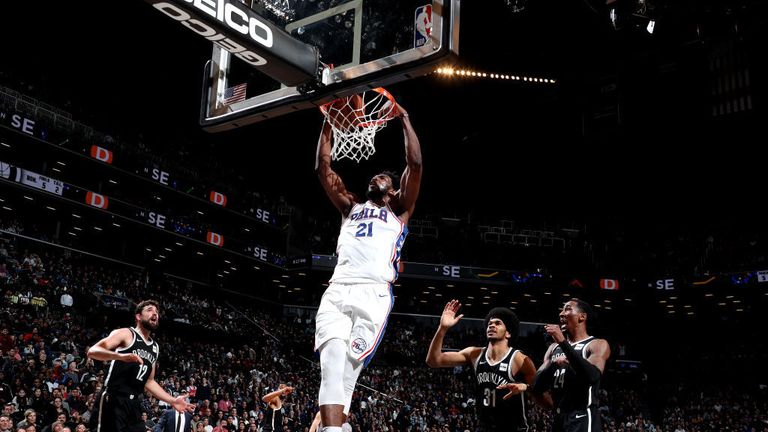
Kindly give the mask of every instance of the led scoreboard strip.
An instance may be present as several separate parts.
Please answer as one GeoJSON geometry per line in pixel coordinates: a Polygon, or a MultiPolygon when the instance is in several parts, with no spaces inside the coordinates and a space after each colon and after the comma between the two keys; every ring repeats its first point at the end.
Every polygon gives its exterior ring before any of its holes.
{"type": "Polygon", "coordinates": [[[0,161],[0,176],[7,179],[23,184],[27,186],[57,195],[62,196],[64,191],[64,183],[59,180],[44,176],[35,172],[16,167],[0,161]]]}
{"type": "MultiPolygon", "coordinates": [[[[509,270],[493,269],[464,266],[428,263],[406,262],[401,261],[399,272],[401,276],[411,278],[476,283],[498,285],[509,285],[543,280],[548,277],[540,273],[509,270]]],[[[332,271],[336,264],[336,256],[313,254],[311,262],[311,268],[318,270],[332,271]]]]}

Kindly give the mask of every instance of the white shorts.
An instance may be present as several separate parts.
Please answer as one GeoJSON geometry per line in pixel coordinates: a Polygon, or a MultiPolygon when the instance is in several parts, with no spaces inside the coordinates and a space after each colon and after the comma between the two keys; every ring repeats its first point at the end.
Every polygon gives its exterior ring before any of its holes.
{"type": "Polygon", "coordinates": [[[359,361],[369,362],[382,338],[386,327],[388,316],[392,308],[394,301],[390,284],[346,284],[332,283],[323,294],[316,317],[315,350],[319,349],[326,341],[336,338],[343,340],[347,343],[349,356],[359,361]]]}

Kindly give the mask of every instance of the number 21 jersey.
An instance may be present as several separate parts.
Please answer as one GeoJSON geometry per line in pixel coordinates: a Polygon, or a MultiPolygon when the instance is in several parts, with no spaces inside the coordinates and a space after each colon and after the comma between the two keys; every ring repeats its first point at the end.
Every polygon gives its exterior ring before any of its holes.
{"type": "Polygon", "coordinates": [[[397,279],[401,249],[408,232],[407,228],[398,218],[388,205],[380,207],[370,201],[353,205],[348,216],[343,219],[337,244],[337,263],[330,282],[349,284],[362,283],[392,283],[397,279]]]}

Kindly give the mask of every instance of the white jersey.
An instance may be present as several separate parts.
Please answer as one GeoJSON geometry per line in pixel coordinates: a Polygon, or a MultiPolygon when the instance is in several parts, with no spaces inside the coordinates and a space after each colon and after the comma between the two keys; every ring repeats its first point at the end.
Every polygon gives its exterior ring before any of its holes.
{"type": "Polygon", "coordinates": [[[354,283],[393,283],[398,275],[398,268],[402,246],[408,232],[407,228],[394,213],[389,206],[380,207],[370,201],[353,205],[348,216],[343,219],[337,244],[337,263],[330,282],[347,284],[354,283]]]}

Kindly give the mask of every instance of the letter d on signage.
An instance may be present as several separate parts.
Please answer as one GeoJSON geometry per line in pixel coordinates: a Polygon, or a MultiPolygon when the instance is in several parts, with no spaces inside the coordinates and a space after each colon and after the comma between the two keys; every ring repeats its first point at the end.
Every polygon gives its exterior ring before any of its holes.
{"type": "Polygon", "coordinates": [[[610,279],[600,279],[599,284],[601,289],[608,290],[618,290],[619,288],[619,282],[618,280],[610,279]]]}
{"type": "Polygon", "coordinates": [[[210,201],[223,207],[226,207],[227,199],[227,197],[223,194],[213,191],[211,191],[209,197],[210,201]]]}
{"type": "Polygon", "coordinates": [[[92,145],[90,152],[91,157],[108,164],[111,164],[113,160],[113,153],[108,150],[95,145],[92,145]]]}
{"type": "Polygon", "coordinates": [[[96,193],[88,191],[86,195],[86,203],[92,206],[106,210],[108,207],[108,197],[96,193]]]}
{"type": "Polygon", "coordinates": [[[208,243],[221,247],[223,246],[224,240],[223,236],[217,233],[216,233],[209,231],[207,234],[206,239],[208,243]]]}

